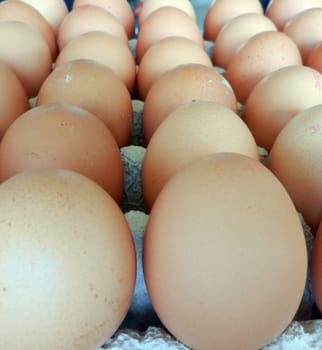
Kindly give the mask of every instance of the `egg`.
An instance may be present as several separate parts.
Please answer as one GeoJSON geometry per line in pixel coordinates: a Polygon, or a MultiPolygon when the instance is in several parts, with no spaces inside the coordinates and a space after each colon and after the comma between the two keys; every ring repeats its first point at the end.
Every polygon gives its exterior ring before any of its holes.
{"type": "Polygon", "coordinates": [[[206,40],[212,41],[216,41],[216,38],[221,28],[233,18],[245,13],[252,13],[263,14],[263,9],[261,3],[257,0],[246,0],[238,2],[234,0],[216,0],[211,2],[211,4],[206,13],[204,21],[204,36],[206,40]]]}
{"type": "Polygon", "coordinates": [[[46,41],[50,50],[53,61],[56,57],[57,53],[57,47],[56,43],[55,34],[53,30],[49,24],[43,16],[33,7],[22,1],[12,0],[6,0],[1,2],[0,3],[0,21],[10,21],[10,20],[23,22],[32,26],[38,30],[46,41]]]}
{"type": "Polygon", "coordinates": [[[318,7],[322,7],[322,0],[296,0],[298,1],[290,0],[270,0],[265,11],[265,15],[272,20],[280,31],[282,31],[286,23],[292,18],[301,12],[311,8],[318,7]]]}
{"type": "Polygon", "coordinates": [[[306,61],[306,65],[318,71],[322,74],[322,41],[321,43],[311,50],[308,56],[306,61]]]}
{"type": "Polygon", "coordinates": [[[47,21],[53,30],[56,35],[60,24],[63,19],[68,13],[68,9],[65,0],[48,0],[44,1],[34,0],[20,0],[35,8],[47,21]]]}
{"type": "Polygon", "coordinates": [[[312,257],[311,261],[312,277],[312,285],[314,297],[318,308],[322,313],[322,216],[321,221],[313,243],[312,257]]]}
{"type": "Polygon", "coordinates": [[[165,120],[161,123],[151,138],[146,150],[142,166],[142,173],[141,177],[143,197],[146,209],[150,211],[155,200],[164,186],[174,174],[187,165],[209,154],[220,152],[232,152],[241,153],[258,160],[258,154],[255,141],[251,133],[245,124],[238,115],[228,108],[213,102],[203,101],[197,101],[182,105],[169,114],[165,120]]]}
{"type": "Polygon", "coordinates": [[[244,155],[233,153],[216,153],[197,161],[181,170],[170,179],[158,196],[150,213],[145,233],[143,251],[143,263],[145,279],[152,304],[165,328],[177,339],[194,350],[230,349],[259,349],[275,339],[292,321],[303,295],[307,269],[307,254],[303,230],[296,209],[285,189],[273,174],[261,163],[244,155]]]}
{"type": "Polygon", "coordinates": [[[136,74],[136,67],[135,62],[129,47],[124,41],[102,31],[91,31],[80,35],[71,40],[68,44],[63,47],[58,56],[55,63],[55,66],[78,59],[91,59],[104,64],[113,70],[113,72],[120,77],[127,87],[131,95],[134,89],[136,74]]]}
{"type": "Polygon", "coordinates": [[[131,39],[134,35],[134,25],[135,27],[134,15],[131,7],[128,1],[124,0],[73,0],[73,9],[83,5],[93,5],[98,6],[106,10],[116,17],[123,26],[126,32],[129,39],[131,39]]]}
{"type": "Polygon", "coordinates": [[[297,45],[301,53],[303,62],[305,62],[311,50],[318,44],[322,41],[322,4],[320,8],[314,8],[306,10],[298,14],[288,21],[284,27],[283,32],[289,36],[297,45]]]}
{"type": "Polygon", "coordinates": [[[268,150],[270,150],[277,136],[284,126],[298,113],[305,109],[322,103],[322,75],[317,71],[311,68],[299,65],[295,66],[284,67],[269,74],[260,81],[254,88],[250,94],[245,104],[243,111],[243,119],[251,130],[255,138],[258,145],[268,150]]]}
{"type": "Polygon", "coordinates": [[[28,110],[29,108],[28,98],[25,90],[21,82],[13,71],[9,66],[5,64],[0,62],[0,92],[1,90],[0,99],[0,140],[7,129],[15,119],[28,110]]]}
{"type": "Polygon", "coordinates": [[[59,28],[57,35],[57,41],[59,49],[60,50],[73,38],[90,31],[100,30],[112,35],[122,40],[126,43],[128,42],[127,34],[124,28],[114,15],[100,7],[92,5],[83,5],[72,10],[69,14],[65,16],[59,28]]]}
{"type": "Polygon", "coordinates": [[[283,67],[302,64],[302,59],[299,50],[293,40],[283,33],[275,31],[267,31],[256,34],[246,41],[233,56],[227,68],[225,75],[227,79],[230,83],[236,95],[238,101],[243,104],[246,102],[247,98],[257,83],[268,74],[278,69],[283,67]]]}
{"type": "Polygon", "coordinates": [[[148,48],[160,40],[170,36],[179,36],[184,37],[196,42],[203,48],[203,38],[196,21],[183,11],[177,8],[169,6],[164,6],[155,11],[146,19],[139,32],[137,40],[136,51],[136,59],[139,64],[141,60],[148,48]]]}
{"type": "Polygon", "coordinates": [[[43,349],[96,350],[117,330],[128,310],[134,290],[136,262],[134,245],[129,227],[123,214],[112,198],[90,179],[72,171],[47,169],[20,173],[0,185],[0,269],[1,303],[0,324],[1,330],[0,347],[14,350],[43,349]]]}
{"type": "Polygon", "coordinates": [[[222,68],[226,68],[234,54],[243,43],[254,35],[261,32],[277,30],[273,22],[267,17],[257,13],[246,13],[233,18],[221,28],[216,38],[216,41],[212,51],[212,56],[214,64],[222,68]]]}
{"type": "Polygon", "coordinates": [[[75,105],[84,109],[92,113],[102,120],[112,133],[119,147],[126,146],[130,141],[133,111],[131,97],[123,81],[106,66],[93,60],[80,59],[67,62],[56,67],[43,83],[39,91],[36,104],[39,105],[59,103],[65,103],[75,105]]]}
{"type": "Polygon", "coordinates": [[[171,36],[161,40],[150,47],[146,52],[142,58],[137,73],[137,82],[138,94],[141,100],[145,100],[147,94],[154,82],[166,72],[182,64],[202,64],[208,67],[212,68],[212,62],[205,50],[192,40],[182,37],[171,36]]]}
{"type": "Polygon", "coordinates": [[[311,227],[313,233],[315,233],[322,217],[322,184],[321,180],[322,166],[321,158],[322,156],[322,103],[321,104],[308,108],[294,116],[281,131],[277,137],[269,154],[268,167],[279,179],[287,190],[297,209],[303,216],[308,225],[311,227]]]}
{"type": "Polygon", "coordinates": [[[177,8],[183,11],[189,15],[190,16],[196,21],[196,15],[195,10],[192,4],[189,0],[146,0],[143,4],[142,8],[138,17],[138,24],[139,28],[141,27],[143,23],[150,14],[156,10],[162,7],[167,6],[172,6],[177,8]]]}
{"type": "Polygon", "coordinates": [[[51,71],[52,65],[52,57],[47,43],[39,31],[30,25],[17,21],[4,21],[0,23],[0,60],[8,65],[15,73],[22,83],[29,98],[36,96],[41,85],[51,71]]]}
{"type": "Polygon", "coordinates": [[[157,128],[166,117],[170,113],[179,106],[185,103],[199,100],[216,102],[225,106],[236,112],[237,110],[237,104],[236,97],[230,85],[224,77],[213,69],[204,65],[198,64],[188,64],[184,65],[180,65],[165,73],[155,82],[149,91],[144,102],[142,117],[142,133],[145,144],[147,145],[151,137],[157,128]]]}
{"type": "Polygon", "coordinates": [[[113,136],[104,123],[91,113],[76,106],[64,104],[51,104],[32,108],[18,117],[5,132],[0,145],[0,181],[2,182],[16,174],[28,170],[50,168],[63,168],[78,172],[92,179],[111,195],[116,202],[120,202],[123,190],[123,168],[119,148],[113,136]]]}

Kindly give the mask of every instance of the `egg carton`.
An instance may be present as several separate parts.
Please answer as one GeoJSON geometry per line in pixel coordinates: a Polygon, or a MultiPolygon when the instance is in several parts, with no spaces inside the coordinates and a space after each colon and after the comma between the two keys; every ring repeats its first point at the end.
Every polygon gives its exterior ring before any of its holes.
{"type": "MultiPolygon", "coordinates": [[[[130,308],[122,324],[114,335],[101,349],[129,349],[134,350],[163,349],[179,349],[185,350],[190,349],[173,337],[163,326],[154,310],[149,298],[144,279],[142,261],[142,251],[145,228],[148,218],[144,205],[141,188],[141,168],[145,153],[145,149],[141,131],[141,125],[144,102],[133,99],[132,103],[133,107],[133,125],[130,145],[121,148],[125,179],[124,192],[121,207],[127,219],[133,235],[137,254],[137,275],[136,286],[130,308]]],[[[300,350],[304,349],[317,350],[322,350],[322,320],[311,320],[314,309],[314,299],[312,290],[310,269],[308,270],[307,281],[301,304],[292,322],[284,332],[270,344],[261,350],[300,350]]],[[[309,260],[312,252],[313,236],[310,228],[305,222],[302,215],[298,213],[301,220],[305,236],[309,260]]],[[[267,164],[267,153],[265,149],[258,147],[261,162],[265,165],[267,164]]],[[[239,105],[239,113],[242,113],[242,105],[239,105]]],[[[208,45],[208,50],[211,51],[211,45],[208,45]]]]}

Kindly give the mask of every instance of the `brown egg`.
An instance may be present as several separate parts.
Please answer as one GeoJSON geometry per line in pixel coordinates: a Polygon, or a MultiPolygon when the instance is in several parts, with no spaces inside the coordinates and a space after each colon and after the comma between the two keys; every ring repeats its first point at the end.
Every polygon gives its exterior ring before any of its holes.
{"type": "Polygon", "coordinates": [[[20,350],[31,349],[40,349],[55,350],[59,349],[80,350],[97,349],[117,330],[128,310],[134,290],[136,262],[134,245],[129,227],[123,214],[112,198],[96,184],[87,178],[73,171],[48,169],[21,173],[11,178],[0,186],[0,269],[1,303],[0,324],[1,329],[0,348],[20,350]],[[19,326],[19,336],[16,335],[19,326]]]}
{"type": "Polygon", "coordinates": [[[27,93],[28,97],[32,97],[36,96],[41,85],[50,72],[52,67],[52,60],[50,51],[46,41],[45,40],[38,30],[25,23],[16,21],[4,21],[0,23],[0,61],[1,61],[9,65],[21,81],[27,93]]]}
{"type": "Polygon", "coordinates": [[[55,35],[53,30],[48,23],[44,17],[33,7],[22,1],[14,0],[6,0],[1,2],[0,3],[0,21],[6,21],[10,20],[23,22],[32,26],[38,30],[46,41],[50,50],[53,61],[56,57],[57,53],[57,49],[55,35]]]}
{"type": "Polygon", "coordinates": [[[138,93],[141,100],[144,100],[153,83],[167,71],[174,68],[179,65],[184,64],[202,64],[208,67],[212,68],[212,62],[205,50],[192,40],[182,37],[176,37],[172,36],[161,40],[150,47],[143,56],[140,63],[137,74],[137,81],[138,93]]]}
{"type": "Polygon", "coordinates": [[[37,99],[37,105],[60,103],[65,103],[78,106],[92,113],[101,119],[110,130],[119,146],[120,147],[126,146],[129,142],[131,133],[132,119],[133,111],[131,97],[123,81],[117,76],[106,66],[92,60],[75,60],[58,66],[47,78],[40,89],[37,99]]]}
{"type": "Polygon", "coordinates": [[[134,24],[135,26],[134,15],[132,9],[128,1],[124,0],[73,0],[73,9],[83,5],[93,5],[98,6],[106,10],[115,16],[123,26],[126,31],[128,38],[131,39],[134,35],[134,24]]]}
{"type": "Polygon", "coordinates": [[[257,146],[253,137],[246,125],[236,113],[224,106],[212,102],[202,101],[196,101],[182,105],[169,114],[166,119],[162,122],[153,135],[147,147],[142,166],[142,191],[146,209],[150,211],[155,200],[164,186],[172,176],[185,166],[209,154],[220,152],[234,152],[244,154],[258,160],[257,146]]]}
{"type": "Polygon", "coordinates": [[[238,49],[244,42],[260,32],[277,30],[273,22],[267,17],[257,13],[246,13],[233,18],[229,22],[224,25],[217,35],[215,44],[213,47],[212,53],[213,61],[215,65],[226,69],[233,56],[238,49]]]}
{"type": "Polygon", "coordinates": [[[181,36],[190,39],[203,47],[203,38],[196,21],[183,11],[178,8],[170,6],[164,6],[155,11],[146,19],[139,32],[137,41],[136,52],[136,59],[139,64],[144,54],[150,46],[163,39],[170,36],[181,36]]]}
{"type": "Polygon", "coordinates": [[[265,12],[265,15],[271,19],[275,24],[280,32],[287,22],[296,15],[305,10],[316,7],[322,7],[322,0],[296,0],[298,1],[290,0],[270,0],[265,12]]]}
{"type": "Polygon", "coordinates": [[[64,104],[55,104],[36,107],[24,113],[13,122],[7,130],[0,145],[0,178],[1,182],[22,171],[47,168],[64,168],[78,172],[94,180],[112,196],[116,202],[120,202],[123,190],[123,168],[119,148],[109,129],[93,114],[76,106],[64,104]]]}
{"type": "Polygon", "coordinates": [[[204,21],[204,38],[210,41],[215,41],[218,34],[222,27],[233,18],[246,13],[252,13],[263,14],[263,9],[261,3],[257,0],[245,0],[241,1],[231,0],[216,0],[211,3],[209,8],[206,13],[204,21]]]}
{"type": "Polygon", "coordinates": [[[14,120],[29,109],[29,105],[27,96],[24,88],[22,84],[14,72],[5,64],[0,62],[0,92],[1,90],[0,99],[0,140],[7,129],[14,120]]]}
{"type": "Polygon", "coordinates": [[[306,65],[318,71],[322,74],[322,41],[321,43],[314,48],[313,48],[309,54],[305,63],[306,63],[306,65]]]}
{"type": "Polygon", "coordinates": [[[300,53],[294,42],[286,34],[275,31],[267,31],[255,35],[245,42],[233,56],[227,68],[225,75],[227,79],[231,84],[239,102],[243,104],[257,83],[268,74],[280,68],[293,65],[301,65],[302,61],[300,53]]]}
{"type": "Polygon", "coordinates": [[[185,103],[199,100],[210,101],[226,106],[236,113],[237,109],[237,103],[235,95],[229,84],[224,77],[213,69],[204,65],[196,64],[189,64],[185,65],[181,65],[167,72],[156,81],[148,92],[144,105],[142,119],[142,131],[144,140],[147,145],[152,135],[160,124],[167,116],[171,112],[179,106],[185,103]]]}
{"type": "Polygon", "coordinates": [[[317,71],[311,68],[303,66],[288,66],[280,69],[269,74],[260,81],[252,91],[247,100],[243,110],[243,118],[246,123],[252,132],[258,145],[269,150],[272,146],[277,136],[284,126],[298,113],[305,109],[318,104],[322,104],[322,75],[317,71]]]}
{"type": "Polygon", "coordinates": [[[55,33],[57,33],[60,24],[63,19],[68,13],[68,9],[65,0],[48,0],[44,1],[34,0],[21,0],[29,5],[33,6],[47,21],[50,25],[55,33]]]}
{"type": "Polygon", "coordinates": [[[321,221],[313,243],[313,246],[311,262],[312,284],[313,291],[315,302],[321,313],[322,311],[322,217],[321,221]]]}
{"type": "Polygon", "coordinates": [[[57,35],[57,39],[59,50],[60,50],[72,39],[80,35],[90,31],[102,31],[112,35],[122,40],[126,43],[128,43],[128,38],[124,28],[115,16],[106,10],[100,7],[92,5],[84,5],[76,8],[69,13],[63,20],[59,28],[57,35]]]}
{"type": "Polygon", "coordinates": [[[307,267],[307,253],[303,230],[296,210],[285,189],[272,173],[258,161],[238,153],[216,153],[186,167],[173,176],[162,190],[153,207],[148,220],[143,247],[143,262],[145,279],[152,304],[161,321],[171,334],[190,348],[199,350],[222,349],[259,349],[275,339],[291,322],[299,306],[305,286],[307,267]]]}
{"type": "Polygon", "coordinates": [[[284,27],[283,32],[289,36],[297,45],[301,53],[303,62],[305,62],[311,50],[322,41],[322,4],[320,8],[313,8],[302,12],[298,14],[289,21],[288,21],[284,27]]]}
{"type": "Polygon", "coordinates": [[[316,232],[317,228],[322,217],[322,183],[321,179],[322,169],[322,104],[307,109],[297,114],[282,130],[276,139],[270,152],[268,165],[272,172],[278,177],[289,193],[297,209],[301,213],[313,232],[316,232]]]}
{"type": "Polygon", "coordinates": [[[177,8],[183,11],[189,15],[190,16],[196,21],[196,16],[194,8],[192,4],[189,0],[146,0],[143,4],[142,8],[139,15],[138,22],[139,28],[141,27],[143,23],[150,14],[161,7],[168,6],[172,6],[177,8]]]}
{"type": "Polygon", "coordinates": [[[63,63],[78,59],[91,59],[104,64],[113,70],[113,72],[120,77],[127,87],[130,93],[132,93],[135,84],[136,72],[136,67],[135,62],[129,47],[124,41],[111,35],[101,31],[91,31],[76,37],[67,44],[58,55],[56,62],[56,66],[63,63]]]}

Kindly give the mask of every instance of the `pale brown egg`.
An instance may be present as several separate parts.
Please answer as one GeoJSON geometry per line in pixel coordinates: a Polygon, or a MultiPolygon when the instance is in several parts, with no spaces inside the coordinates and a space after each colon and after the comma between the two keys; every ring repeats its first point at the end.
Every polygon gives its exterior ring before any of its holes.
{"type": "Polygon", "coordinates": [[[313,243],[312,257],[311,262],[312,284],[312,286],[315,302],[320,312],[322,312],[322,216],[321,221],[313,243]]]}
{"type": "Polygon", "coordinates": [[[229,22],[224,25],[217,35],[215,44],[212,51],[212,58],[215,65],[226,69],[228,65],[235,53],[242,44],[256,34],[265,31],[272,31],[277,30],[274,23],[267,17],[257,13],[246,13],[233,18],[229,22]]]}
{"type": "Polygon", "coordinates": [[[128,38],[124,28],[115,16],[106,10],[100,7],[92,5],[82,5],[69,12],[69,14],[65,16],[59,28],[57,35],[57,41],[59,49],[60,50],[72,39],[80,35],[90,31],[102,31],[112,35],[122,40],[126,43],[128,43],[128,38]]]}
{"type": "Polygon", "coordinates": [[[55,63],[56,66],[63,63],[78,59],[91,59],[110,67],[114,73],[120,77],[127,87],[131,95],[134,88],[136,76],[136,64],[129,47],[124,41],[111,35],[101,31],[91,31],[80,35],[71,40],[61,51],[58,56],[55,63]]]}
{"type": "Polygon", "coordinates": [[[9,66],[1,62],[0,63],[0,105],[0,140],[7,129],[15,119],[28,110],[29,108],[28,98],[25,90],[21,82],[13,71],[9,66]]]}
{"type": "Polygon", "coordinates": [[[41,1],[37,0],[21,0],[29,5],[33,6],[47,21],[50,25],[55,33],[57,33],[60,24],[63,19],[68,13],[68,9],[65,0],[45,0],[41,1]]]}
{"type": "Polygon", "coordinates": [[[36,96],[41,85],[52,69],[52,57],[47,43],[39,31],[26,23],[15,21],[4,21],[0,23],[0,60],[8,65],[15,73],[22,83],[27,93],[28,97],[32,97],[36,96]]]}
{"type": "Polygon", "coordinates": [[[135,248],[130,230],[124,215],[111,197],[91,180],[77,173],[66,170],[47,170],[20,173],[0,185],[0,270],[1,302],[0,325],[1,329],[0,348],[20,350],[31,349],[45,349],[96,350],[111,337],[123,320],[129,308],[134,289],[136,270],[135,248]]]}
{"type": "Polygon", "coordinates": [[[53,61],[56,57],[57,53],[57,47],[56,43],[55,34],[53,30],[49,24],[43,16],[33,7],[22,1],[14,0],[7,0],[0,2],[0,21],[6,21],[10,20],[23,22],[32,26],[38,30],[46,41],[50,50],[53,61]]]}
{"type": "Polygon", "coordinates": [[[158,197],[149,216],[144,239],[143,254],[144,273],[148,291],[154,308],[162,323],[171,334],[190,348],[201,350],[226,349],[260,349],[280,335],[293,319],[302,298],[307,274],[307,251],[302,226],[295,207],[285,189],[274,175],[258,161],[238,153],[216,153],[191,164],[174,175],[165,186],[158,197]]]}
{"type": "Polygon", "coordinates": [[[166,119],[161,123],[151,138],[146,150],[142,166],[142,189],[143,197],[146,209],[150,211],[157,197],[162,189],[172,176],[189,164],[209,154],[220,152],[234,152],[244,154],[258,160],[258,153],[256,144],[253,136],[248,128],[238,115],[228,108],[213,102],[203,101],[198,101],[181,105],[168,115],[166,119]]]}
{"type": "Polygon", "coordinates": [[[284,27],[283,32],[289,36],[297,45],[301,53],[304,64],[311,50],[318,44],[322,41],[322,6],[319,8],[314,8],[306,10],[298,14],[288,21],[284,27]]]}
{"type": "Polygon", "coordinates": [[[190,16],[196,21],[196,15],[195,10],[192,4],[189,0],[146,0],[144,2],[138,18],[138,24],[139,28],[141,27],[143,23],[150,14],[161,7],[168,6],[172,6],[177,8],[183,11],[189,15],[190,16]]]}
{"type": "Polygon", "coordinates": [[[142,119],[142,131],[144,140],[147,145],[151,137],[159,125],[167,116],[171,112],[180,105],[190,102],[199,100],[216,102],[225,106],[236,112],[237,110],[237,104],[236,97],[230,85],[224,77],[213,69],[204,65],[196,64],[181,65],[163,74],[153,85],[148,93],[144,103],[142,119]]]}
{"type": "Polygon", "coordinates": [[[317,71],[311,68],[304,66],[288,66],[280,69],[269,74],[265,77],[254,87],[247,100],[243,110],[243,118],[255,137],[257,144],[267,150],[270,150],[277,136],[284,126],[298,113],[305,109],[322,103],[322,75],[317,71]]]}
{"type": "Polygon", "coordinates": [[[65,103],[75,105],[89,111],[101,119],[110,130],[119,146],[120,147],[127,146],[130,140],[133,111],[131,97],[124,83],[118,76],[113,73],[111,69],[104,65],[92,60],[75,60],[58,66],[53,71],[47,78],[42,85],[39,91],[37,99],[37,105],[60,103],[65,103]]]}
{"type": "Polygon", "coordinates": [[[311,50],[309,54],[305,63],[308,66],[319,71],[322,75],[322,40],[321,43],[311,50]]]}
{"type": "Polygon", "coordinates": [[[154,82],[166,72],[182,64],[202,64],[208,67],[212,68],[212,62],[205,50],[192,40],[182,37],[171,36],[161,40],[150,47],[146,52],[142,58],[137,73],[137,83],[138,93],[141,100],[145,99],[147,94],[154,82]]]}
{"type": "Polygon", "coordinates": [[[112,14],[118,19],[125,29],[128,37],[130,40],[134,35],[134,27],[135,23],[134,18],[134,14],[128,1],[124,0],[73,0],[73,9],[83,5],[93,5],[101,7],[106,10],[112,14]]]}
{"type": "Polygon", "coordinates": [[[294,65],[302,65],[301,55],[295,43],[286,34],[275,31],[267,31],[255,35],[245,42],[233,56],[227,68],[225,75],[227,79],[231,84],[239,102],[243,104],[246,102],[247,98],[257,83],[268,74],[283,67],[294,65]]]}
{"type": "Polygon", "coordinates": [[[245,0],[241,1],[231,0],[216,0],[211,3],[209,8],[206,13],[204,21],[204,38],[210,41],[215,41],[218,34],[222,27],[233,18],[246,13],[252,13],[263,14],[263,8],[261,4],[258,0],[245,0]]]}
{"type": "Polygon", "coordinates": [[[187,38],[194,41],[202,47],[204,46],[202,35],[196,22],[193,18],[178,8],[168,6],[164,6],[155,11],[146,19],[139,32],[137,40],[136,53],[136,61],[139,63],[148,48],[160,40],[170,36],[179,36],[187,38]]]}
{"type": "Polygon", "coordinates": [[[110,194],[116,202],[120,202],[123,191],[123,168],[119,148],[113,136],[104,123],[91,113],[76,106],[64,104],[53,104],[35,107],[19,116],[9,127],[3,137],[0,146],[0,178],[1,182],[20,172],[36,169],[51,168],[57,169],[64,168],[78,172],[92,179],[110,194]]]}
{"type": "Polygon", "coordinates": [[[295,0],[297,1],[291,0],[270,0],[265,12],[265,15],[271,19],[275,24],[277,26],[278,30],[282,31],[286,23],[293,17],[301,12],[311,8],[318,7],[322,7],[322,0],[295,0]]]}
{"type": "Polygon", "coordinates": [[[322,104],[307,109],[299,113],[290,120],[277,137],[270,152],[269,157],[268,165],[271,170],[280,180],[290,195],[297,209],[301,213],[313,232],[316,232],[317,228],[322,217],[322,183],[321,179],[322,169],[322,104]]]}

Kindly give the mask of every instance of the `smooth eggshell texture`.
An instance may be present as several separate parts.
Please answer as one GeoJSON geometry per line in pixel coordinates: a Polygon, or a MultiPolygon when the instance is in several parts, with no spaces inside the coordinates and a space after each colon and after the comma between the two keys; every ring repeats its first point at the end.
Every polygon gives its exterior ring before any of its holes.
{"type": "Polygon", "coordinates": [[[217,35],[215,45],[213,46],[212,57],[215,65],[223,68],[227,67],[234,54],[243,43],[254,35],[264,31],[272,31],[277,30],[273,22],[267,17],[257,13],[247,13],[235,17],[225,24],[217,35]]]}
{"type": "Polygon", "coordinates": [[[0,92],[0,140],[7,129],[15,119],[25,112],[29,109],[28,97],[27,96],[24,88],[21,82],[13,71],[5,63],[0,63],[0,92]]]}
{"type": "Polygon", "coordinates": [[[65,16],[59,28],[57,35],[57,41],[59,49],[60,50],[73,38],[90,31],[97,30],[103,31],[109,34],[113,35],[127,43],[128,39],[126,32],[124,28],[114,15],[100,7],[92,5],[83,5],[74,9],[65,16]]]}
{"type": "Polygon", "coordinates": [[[135,84],[136,72],[136,67],[135,62],[129,47],[124,41],[102,31],[91,31],[80,35],[71,40],[60,52],[55,63],[56,66],[63,63],[78,59],[91,59],[104,64],[113,70],[113,72],[121,78],[126,85],[130,93],[132,93],[135,84]]]}
{"type": "Polygon", "coordinates": [[[169,6],[164,6],[155,11],[146,19],[139,32],[137,40],[136,51],[136,59],[139,64],[143,56],[150,46],[163,39],[170,36],[181,36],[190,39],[203,47],[203,38],[196,21],[183,11],[177,8],[169,6]]]}
{"type": "Polygon", "coordinates": [[[290,0],[270,0],[265,12],[265,15],[273,21],[279,30],[283,30],[283,28],[288,21],[295,16],[301,12],[311,8],[318,7],[322,7],[322,0],[296,0],[298,1],[290,0]]]}
{"type": "Polygon", "coordinates": [[[47,168],[66,168],[80,173],[92,179],[103,188],[119,203],[123,192],[123,168],[119,148],[111,133],[104,123],[91,113],[75,106],[64,104],[55,104],[35,107],[24,113],[13,122],[7,130],[0,145],[0,178],[1,182],[22,171],[47,168]]]}
{"type": "Polygon", "coordinates": [[[60,24],[63,19],[68,13],[68,9],[65,0],[45,0],[41,1],[37,0],[21,0],[29,5],[33,6],[47,21],[50,25],[55,33],[57,33],[60,24]]]}
{"type": "Polygon", "coordinates": [[[83,5],[93,5],[98,6],[106,10],[115,16],[123,26],[126,31],[128,38],[131,39],[134,34],[134,27],[135,23],[134,16],[131,6],[127,0],[73,0],[73,9],[83,5]]]}
{"type": "Polygon", "coordinates": [[[50,72],[52,67],[52,57],[47,43],[39,31],[30,25],[17,21],[4,21],[0,23],[0,60],[10,66],[21,81],[27,93],[28,97],[32,97],[36,96],[41,85],[50,72]]]}
{"type": "Polygon", "coordinates": [[[257,83],[268,74],[280,68],[293,65],[302,65],[301,55],[296,45],[286,34],[275,31],[267,31],[255,35],[245,42],[239,49],[232,58],[226,70],[225,76],[232,86],[239,102],[243,104],[257,83]]]}
{"type": "Polygon", "coordinates": [[[214,0],[211,4],[206,13],[204,21],[204,38],[210,41],[215,41],[218,34],[222,27],[232,19],[242,14],[248,13],[252,13],[263,14],[263,9],[260,2],[257,0],[245,0],[241,1],[231,0],[214,0]]]}
{"type": "Polygon", "coordinates": [[[314,49],[311,50],[306,61],[306,65],[318,71],[322,74],[322,41],[321,44],[317,45],[314,49]]]}
{"type": "Polygon", "coordinates": [[[313,292],[315,301],[320,312],[322,312],[322,216],[321,221],[313,243],[313,246],[311,262],[312,284],[313,292]]]}
{"type": "Polygon", "coordinates": [[[53,61],[56,57],[57,53],[57,48],[55,34],[52,28],[43,16],[33,7],[22,1],[11,0],[8,0],[0,2],[0,21],[6,21],[10,20],[23,22],[32,26],[38,30],[46,41],[50,50],[53,61]]]}
{"type": "Polygon", "coordinates": [[[65,170],[43,170],[21,173],[11,178],[0,186],[0,270],[1,302],[0,325],[1,329],[0,348],[20,350],[30,349],[65,350],[96,350],[116,331],[127,313],[134,289],[136,270],[135,251],[130,230],[123,214],[112,198],[91,180],[79,174],[65,170]],[[20,330],[17,338],[17,326],[20,330]]]}
{"type": "Polygon", "coordinates": [[[229,108],[236,113],[237,105],[236,97],[230,85],[224,77],[213,69],[203,65],[197,64],[181,65],[167,72],[156,81],[148,92],[144,105],[142,119],[142,131],[144,140],[147,145],[152,135],[159,125],[167,116],[171,112],[180,105],[188,102],[201,100],[206,101],[210,101],[221,104],[229,108]]]}
{"type": "Polygon", "coordinates": [[[283,29],[283,32],[289,36],[297,45],[301,53],[303,62],[305,63],[311,50],[322,41],[322,4],[320,8],[315,8],[309,9],[298,14],[289,21],[286,24],[283,29]]]}
{"type": "Polygon", "coordinates": [[[37,105],[51,104],[56,103],[66,103],[78,106],[92,113],[101,119],[110,130],[120,148],[129,144],[131,132],[133,111],[131,97],[123,81],[106,66],[92,60],[80,60],[76,60],[57,66],[47,78],[41,86],[37,99],[37,105]]]}
{"type": "Polygon", "coordinates": [[[285,189],[272,173],[258,161],[241,154],[231,153],[216,153],[186,167],[173,176],[162,190],[153,207],[148,220],[143,247],[143,259],[145,279],[152,304],[164,326],[179,340],[193,349],[204,350],[222,349],[257,350],[275,339],[291,322],[299,306],[305,286],[307,267],[307,253],[303,230],[296,210],[285,189]]]}
{"type": "Polygon", "coordinates": [[[277,136],[284,126],[298,113],[305,109],[322,103],[322,75],[317,71],[311,68],[303,66],[288,66],[280,69],[269,74],[260,81],[252,91],[247,100],[243,112],[243,118],[255,137],[257,144],[265,149],[270,150],[277,136]]]}
{"type": "Polygon", "coordinates": [[[322,104],[309,108],[297,114],[282,130],[276,139],[269,155],[268,165],[271,170],[280,180],[290,195],[298,211],[301,212],[308,225],[311,227],[313,233],[316,231],[322,216],[322,183],[321,179],[322,169],[322,104]]]}
{"type": "Polygon", "coordinates": [[[154,82],[166,72],[182,64],[202,64],[208,67],[212,68],[212,62],[205,50],[192,40],[182,37],[176,37],[172,36],[161,40],[153,45],[147,50],[140,63],[137,74],[137,84],[139,96],[141,100],[145,100],[147,94],[154,82]],[[170,51],[172,55],[168,55],[170,51]]]}
{"type": "Polygon", "coordinates": [[[138,23],[139,27],[141,27],[143,23],[150,14],[161,7],[168,6],[172,6],[177,8],[183,11],[189,15],[190,16],[196,21],[196,16],[194,8],[192,4],[189,0],[146,0],[144,2],[138,18],[138,23]]]}
{"type": "Polygon", "coordinates": [[[142,190],[145,206],[149,211],[158,195],[164,186],[172,176],[185,166],[209,154],[220,152],[234,152],[244,154],[258,160],[258,153],[255,141],[251,133],[239,116],[227,107],[212,102],[204,101],[198,101],[182,105],[169,114],[165,120],[161,123],[153,135],[147,147],[142,166],[142,190]]]}

